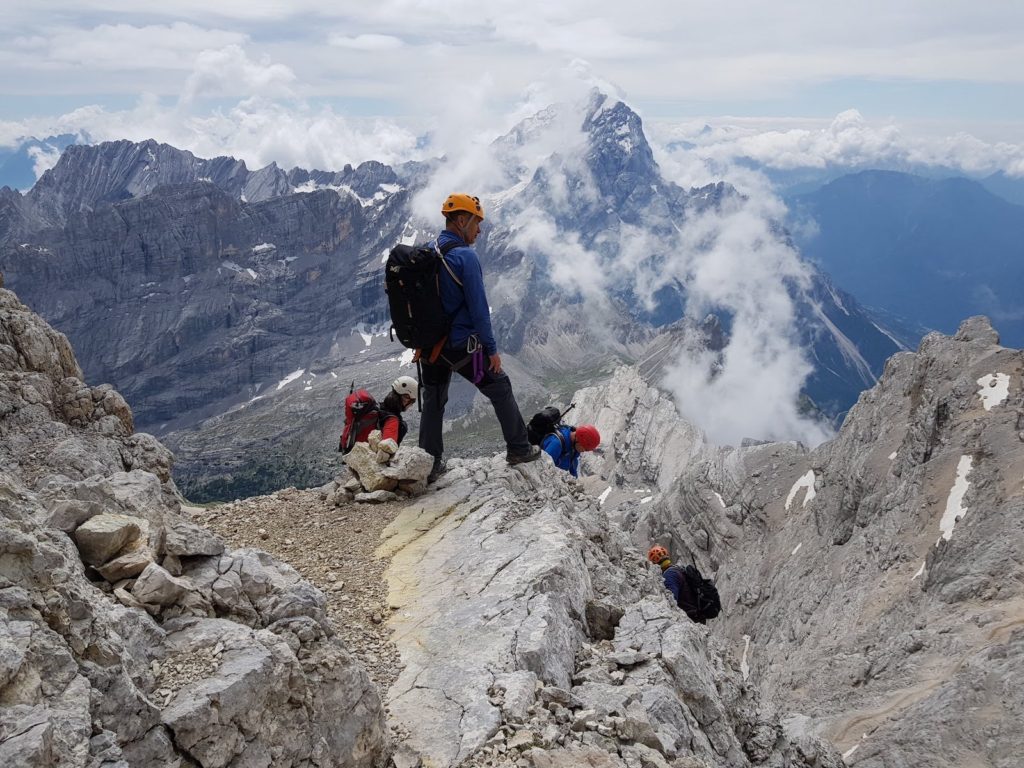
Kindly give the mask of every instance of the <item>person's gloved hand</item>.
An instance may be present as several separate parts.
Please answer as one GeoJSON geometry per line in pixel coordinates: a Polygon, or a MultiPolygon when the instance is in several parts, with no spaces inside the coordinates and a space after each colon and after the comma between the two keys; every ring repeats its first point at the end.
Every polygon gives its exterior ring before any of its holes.
{"type": "Polygon", "coordinates": [[[378,463],[388,463],[398,448],[396,440],[390,439],[381,440],[378,445],[377,456],[378,463]]]}

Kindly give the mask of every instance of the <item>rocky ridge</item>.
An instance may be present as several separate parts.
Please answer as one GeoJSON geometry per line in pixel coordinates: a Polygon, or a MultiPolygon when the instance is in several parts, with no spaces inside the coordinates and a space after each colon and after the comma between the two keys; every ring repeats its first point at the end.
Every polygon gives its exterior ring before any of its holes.
{"type": "MultiPolygon", "coordinates": [[[[374,674],[385,685],[396,766],[807,766],[838,766],[846,763],[877,768],[973,764],[1009,768],[1021,752],[1022,675],[1021,516],[1024,491],[1024,357],[1003,347],[985,319],[971,318],[953,338],[931,334],[915,352],[894,356],[879,384],[860,398],[837,439],[810,452],[795,443],[712,448],[635,369],[621,368],[608,384],[580,392],[571,417],[596,423],[607,441],[602,453],[584,457],[585,481],[575,483],[544,461],[510,469],[501,456],[457,461],[429,492],[382,508],[350,505],[344,476],[315,494],[299,494],[317,521],[285,520],[265,540],[290,558],[298,541],[323,542],[325,525],[361,527],[354,509],[381,509],[377,570],[387,582],[387,597],[366,578],[356,605],[375,627],[358,652],[385,658],[374,674]],[[691,623],[674,607],[642,552],[656,540],[716,577],[726,610],[708,628],[691,623]]],[[[0,291],[0,475],[3,681],[0,756],[35,765],[59,755],[91,765],[241,765],[261,759],[282,765],[379,763],[387,755],[383,710],[365,673],[337,640],[333,625],[355,618],[264,552],[225,550],[219,539],[182,516],[166,448],[133,430],[130,411],[113,389],[87,387],[66,341],[4,291],[0,291]]],[[[247,500],[198,517],[237,536],[283,506],[247,500]]],[[[331,583],[324,568],[354,552],[368,564],[371,536],[303,563],[313,578],[331,583]]]]}
{"type": "Polygon", "coordinates": [[[130,408],[109,386],[86,386],[68,341],[25,307],[0,283],[0,703],[0,764],[14,766],[74,765],[103,766],[379,765],[386,759],[387,741],[380,697],[363,669],[340,642],[326,614],[324,596],[288,566],[255,549],[227,550],[221,540],[188,520],[171,477],[172,455],[151,436],[134,432],[130,408]]]}
{"type": "Polygon", "coordinates": [[[392,721],[405,737],[396,750],[395,765],[642,766],[840,766],[839,755],[809,735],[789,730],[759,710],[758,697],[707,630],[680,617],[644,557],[609,522],[598,501],[546,461],[510,469],[500,454],[491,459],[455,461],[433,491],[406,506],[385,530],[378,555],[391,559],[387,570],[391,636],[404,665],[387,698],[392,721]]]}
{"type": "Polygon", "coordinates": [[[1002,347],[986,318],[970,318],[952,338],[930,333],[916,350],[890,358],[879,385],[863,394],[836,439],[811,452],[794,443],[714,449],[672,411],[670,402],[631,370],[622,368],[608,385],[578,395],[577,417],[596,422],[603,434],[615,434],[613,451],[588,459],[590,470],[610,478],[605,507],[638,546],[665,543],[679,560],[695,559],[728,599],[712,631],[745,666],[747,679],[764,693],[765,701],[805,729],[838,744],[850,765],[884,768],[910,766],[1015,765],[1024,749],[1018,725],[1024,710],[1024,671],[1019,650],[1024,639],[1024,530],[1024,353],[1002,347]],[[654,488],[642,504],[621,490],[640,481],[654,488]]]}
{"type": "MultiPolygon", "coordinates": [[[[220,539],[185,516],[170,474],[171,455],[150,436],[133,433],[130,412],[113,390],[85,386],[67,340],[26,309],[11,292],[0,290],[0,429],[2,433],[2,578],[0,758],[11,765],[48,765],[55,761],[94,766],[376,765],[389,753],[377,690],[335,635],[322,595],[290,568],[257,549],[228,550],[220,539]]],[[[387,560],[387,624],[402,663],[388,696],[391,726],[401,740],[393,763],[567,765],[583,761],[613,766],[840,765],[829,748],[757,714],[757,698],[701,627],[681,621],[640,556],[610,525],[594,499],[545,462],[511,469],[501,457],[454,463],[435,489],[404,504],[385,529],[377,555],[387,560]]],[[[322,489],[321,507],[346,515],[343,487],[322,489]]],[[[245,523],[238,504],[198,516],[245,523]]],[[[290,529],[316,533],[296,519],[290,529]]]]}

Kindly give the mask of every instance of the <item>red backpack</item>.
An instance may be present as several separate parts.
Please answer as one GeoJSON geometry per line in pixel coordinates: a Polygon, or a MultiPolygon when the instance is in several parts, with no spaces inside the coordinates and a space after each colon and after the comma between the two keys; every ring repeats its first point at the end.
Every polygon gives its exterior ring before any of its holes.
{"type": "Polygon", "coordinates": [[[345,419],[338,450],[343,454],[349,453],[357,442],[365,442],[372,431],[378,428],[380,413],[378,406],[374,398],[365,390],[360,389],[350,393],[345,399],[344,403],[345,419]]]}

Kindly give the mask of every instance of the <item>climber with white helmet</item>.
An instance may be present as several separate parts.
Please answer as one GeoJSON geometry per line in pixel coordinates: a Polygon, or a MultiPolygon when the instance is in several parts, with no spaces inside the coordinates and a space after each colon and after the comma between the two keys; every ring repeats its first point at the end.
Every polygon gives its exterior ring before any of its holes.
{"type": "Polygon", "coordinates": [[[417,401],[418,393],[417,380],[409,376],[399,376],[392,384],[390,391],[379,404],[365,389],[355,390],[354,385],[345,400],[345,423],[339,444],[339,452],[348,454],[356,443],[367,443],[374,430],[380,430],[381,434],[377,450],[377,460],[382,463],[388,463],[409,430],[401,414],[417,401]]]}
{"type": "Polygon", "coordinates": [[[404,375],[397,378],[392,384],[391,389],[381,403],[379,423],[381,431],[381,440],[378,446],[378,459],[389,457],[382,457],[381,452],[392,455],[396,452],[408,429],[401,412],[407,409],[416,402],[418,395],[418,385],[416,379],[410,376],[404,375]]]}

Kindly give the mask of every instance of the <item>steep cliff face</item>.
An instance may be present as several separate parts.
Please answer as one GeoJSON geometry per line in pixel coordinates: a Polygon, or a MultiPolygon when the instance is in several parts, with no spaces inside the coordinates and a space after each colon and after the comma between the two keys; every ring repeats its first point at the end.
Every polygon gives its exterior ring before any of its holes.
{"type": "Polygon", "coordinates": [[[579,419],[595,419],[603,432],[624,426],[604,460],[592,459],[592,467],[621,482],[643,479],[658,486],[644,504],[609,490],[610,515],[629,529],[638,547],[661,541],[682,561],[693,556],[705,571],[715,572],[725,608],[712,629],[748,667],[749,678],[777,708],[801,717],[809,729],[838,744],[852,766],[1006,766],[1024,749],[1017,723],[1024,708],[1024,666],[1020,662],[1024,544],[1024,354],[1001,346],[985,318],[972,318],[952,337],[930,334],[917,351],[892,357],[879,384],[861,396],[836,439],[811,452],[796,444],[773,444],[734,449],[709,447],[671,412],[667,400],[624,369],[610,385],[577,397],[579,419]]]}
{"type": "Polygon", "coordinates": [[[339,641],[325,615],[323,596],[288,567],[255,550],[228,551],[221,541],[185,518],[171,477],[172,455],[150,435],[134,432],[131,410],[110,386],[88,387],[67,340],[25,307],[0,283],[0,702],[0,763],[6,766],[101,765],[114,767],[343,764],[381,766],[388,755],[379,692],[339,641]]]}
{"type": "Polygon", "coordinates": [[[91,376],[115,382],[130,396],[142,424],[151,427],[199,410],[259,382],[279,379],[314,358],[342,328],[346,336],[364,313],[354,274],[367,265],[369,244],[356,236],[375,224],[389,228],[394,238],[395,220],[373,220],[354,199],[327,191],[277,198],[264,204],[245,206],[210,183],[162,188],[145,198],[75,216],[72,228],[48,230],[31,245],[13,247],[7,258],[15,276],[11,286],[50,286],[35,293],[36,308],[64,330],[88,362],[91,376]]]}

